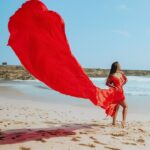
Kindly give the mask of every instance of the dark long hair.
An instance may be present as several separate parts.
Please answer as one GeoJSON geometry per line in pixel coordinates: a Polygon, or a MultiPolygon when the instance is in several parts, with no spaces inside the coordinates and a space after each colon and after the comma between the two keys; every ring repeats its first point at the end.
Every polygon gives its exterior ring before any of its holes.
{"type": "Polygon", "coordinates": [[[111,68],[109,74],[109,76],[115,73],[116,73],[116,72],[118,68],[119,62],[117,61],[113,63],[112,62],[111,68]]]}

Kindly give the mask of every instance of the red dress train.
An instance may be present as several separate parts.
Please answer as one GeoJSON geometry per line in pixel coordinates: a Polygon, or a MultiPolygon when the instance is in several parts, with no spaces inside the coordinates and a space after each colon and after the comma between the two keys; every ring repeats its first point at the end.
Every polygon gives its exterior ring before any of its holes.
{"type": "Polygon", "coordinates": [[[92,103],[105,109],[107,114],[111,116],[114,114],[115,109],[115,105],[114,100],[117,100],[116,97],[120,96],[120,92],[115,89],[111,87],[108,89],[101,89],[95,86],[88,77],[72,53],[65,33],[65,27],[64,22],[60,15],[53,11],[49,11],[47,7],[39,0],[30,0],[23,4],[21,8],[16,11],[14,15],[10,19],[8,25],[10,36],[8,43],[9,46],[11,46],[25,68],[35,77],[53,89],[64,94],[87,99],[90,99],[92,103]]]}

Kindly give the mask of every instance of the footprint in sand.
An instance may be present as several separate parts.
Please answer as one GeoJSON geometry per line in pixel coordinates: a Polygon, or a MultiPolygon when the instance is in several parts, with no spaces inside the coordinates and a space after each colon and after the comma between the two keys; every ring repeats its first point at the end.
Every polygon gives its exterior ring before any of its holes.
{"type": "Polygon", "coordinates": [[[119,137],[124,136],[128,134],[128,132],[122,131],[114,133],[110,134],[113,136],[119,137]]]}
{"type": "Polygon", "coordinates": [[[144,130],[140,128],[138,130],[143,133],[145,133],[145,130],[144,130]]]}
{"type": "Polygon", "coordinates": [[[89,134],[86,132],[79,132],[79,134],[89,134]]]}
{"type": "Polygon", "coordinates": [[[7,123],[7,125],[11,125],[11,123],[7,123]]]}
{"type": "Polygon", "coordinates": [[[93,144],[84,144],[82,143],[80,144],[79,145],[88,147],[93,148],[97,147],[93,144]]]}
{"type": "Polygon", "coordinates": [[[142,138],[140,138],[136,141],[140,144],[145,145],[145,140],[142,138]]]}
{"type": "Polygon", "coordinates": [[[75,142],[81,141],[80,140],[80,138],[82,137],[73,137],[71,140],[75,142]]]}
{"type": "Polygon", "coordinates": [[[21,150],[31,150],[31,148],[23,147],[18,148],[21,150]]]}
{"type": "Polygon", "coordinates": [[[137,143],[133,142],[128,141],[130,142],[126,141],[121,143],[124,143],[122,144],[131,145],[135,145],[136,147],[137,143]]]}
{"type": "Polygon", "coordinates": [[[106,149],[113,150],[120,150],[120,148],[111,147],[107,146],[105,146],[106,149]]]}
{"type": "Polygon", "coordinates": [[[96,125],[95,123],[90,126],[99,127],[102,125],[97,124],[96,125]]]}
{"type": "Polygon", "coordinates": [[[99,141],[95,138],[92,136],[88,138],[92,139],[95,144],[107,145],[107,144],[99,141]]]}

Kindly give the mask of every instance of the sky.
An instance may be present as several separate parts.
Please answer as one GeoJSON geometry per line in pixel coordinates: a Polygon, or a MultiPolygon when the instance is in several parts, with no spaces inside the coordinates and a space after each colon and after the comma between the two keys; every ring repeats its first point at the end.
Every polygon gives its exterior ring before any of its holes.
{"type": "MultiPolygon", "coordinates": [[[[63,18],[65,22],[66,30],[67,37],[71,47],[72,52],[80,63],[82,67],[106,68],[110,68],[111,63],[115,61],[119,61],[123,69],[150,70],[150,5],[150,1],[146,0],[140,1],[142,0],[40,0],[45,3],[49,9],[58,12],[63,18]]],[[[21,64],[11,48],[7,46],[7,42],[9,37],[9,34],[7,26],[9,18],[26,0],[0,0],[0,63],[7,61],[11,65],[16,65],[21,64]]]]}

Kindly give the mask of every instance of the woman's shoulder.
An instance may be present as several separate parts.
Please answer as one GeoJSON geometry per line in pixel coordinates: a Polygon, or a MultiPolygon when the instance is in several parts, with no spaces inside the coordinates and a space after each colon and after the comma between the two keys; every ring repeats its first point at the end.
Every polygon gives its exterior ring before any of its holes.
{"type": "Polygon", "coordinates": [[[125,75],[126,74],[122,71],[118,71],[114,73],[109,75],[109,78],[120,78],[120,77],[125,75]]]}
{"type": "Polygon", "coordinates": [[[124,75],[126,74],[122,71],[118,71],[113,75],[124,75]]]}
{"type": "Polygon", "coordinates": [[[119,71],[120,74],[126,74],[122,71],[119,71]]]}
{"type": "Polygon", "coordinates": [[[113,77],[118,78],[122,77],[123,73],[120,71],[115,72],[117,73],[112,74],[113,77]]]}

